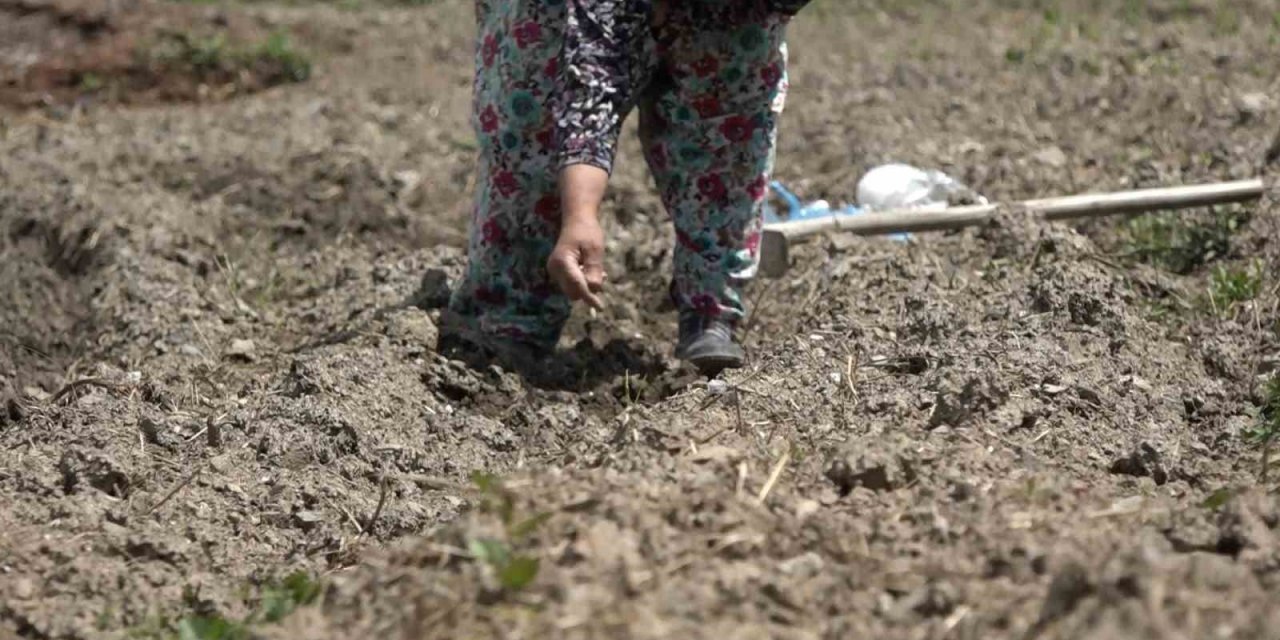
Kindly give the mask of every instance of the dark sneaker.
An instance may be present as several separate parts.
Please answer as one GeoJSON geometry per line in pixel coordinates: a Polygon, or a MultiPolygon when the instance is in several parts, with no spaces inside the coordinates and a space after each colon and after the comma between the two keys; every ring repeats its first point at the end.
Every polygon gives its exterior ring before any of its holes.
{"type": "Polygon", "coordinates": [[[690,313],[682,313],[679,324],[679,338],[676,349],[676,357],[691,363],[706,375],[714,375],[725,369],[742,367],[745,362],[745,353],[742,347],[734,341],[732,324],[719,319],[706,317],[690,313]]]}

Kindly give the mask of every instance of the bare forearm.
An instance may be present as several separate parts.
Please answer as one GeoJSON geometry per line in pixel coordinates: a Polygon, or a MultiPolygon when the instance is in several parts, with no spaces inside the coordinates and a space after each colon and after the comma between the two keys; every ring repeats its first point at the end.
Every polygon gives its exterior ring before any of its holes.
{"type": "Polygon", "coordinates": [[[598,221],[600,207],[604,197],[609,177],[608,172],[601,168],[586,164],[575,164],[563,168],[559,175],[559,187],[562,215],[562,227],[585,221],[593,223],[598,221]]]}
{"type": "Polygon", "coordinates": [[[604,237],[599,222],[599,209],[605,193],[609,175],[605,169],[586,164],[575,164],[564,167],[559,174],[559,185],[562,215],[558,240],[548,260],[548,271],[551,278],[570,300],[585,302],[598,309],[603,307],[600,296],[606,276],[604,269],[604,237]]]}

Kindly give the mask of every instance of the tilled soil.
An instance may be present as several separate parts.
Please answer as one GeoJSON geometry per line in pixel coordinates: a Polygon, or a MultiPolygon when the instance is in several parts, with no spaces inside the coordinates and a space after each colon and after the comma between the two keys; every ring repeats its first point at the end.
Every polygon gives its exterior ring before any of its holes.
{"type": "MultiPolygon", "coordinates": [[[[303,34],[317,66],[313,80],[227,101],[129,108],[93,102],[0,114],[0,637],[61,638],[164,636],[183,615],[242,617],[256,604],[256,586],[301,569],[321,577],[322,599],[261,633],[270,637],[1264,638],[1280,627],[1280,502],[1246,433],[1258,425],[1266,378],[1279,365],[1276,202],[1171,217],[1206,232],[1153,248],[1123,219],[1071,228],[1006,217],[985,228],[895,240],[833,237],[806,244],[787,278],[754,284],[750,367],[707,382],[670,359],[674,317],[662,302],[672,240],[630,137],[610,197],[609,309],[575,318],[562,353],[535,380],[435,354],[439,308],[460,269],[474,144],[466,128],[471,55],[469,3],[447,2],[417,7],[229,6],[220,10],[267,29],[303,34]],[[1215,270],[1253,270],[1262,280],[1255,299],[1235,302],[1210,296],[1215,270]],[[522,590],[477,554],[486,541],[539,566],[522,590]],[[478,491],[475,472],[498,475],[503,488],[478,491]]],[[[793,83],[778,176],[808,196],[848,200],[863,170],[890,159],[945,169],[994,199],[1240,178],[1259,173],[1278,121],[1280,77],[1266,56],[1280,36],[1269,2],[1160,2],[1127,9],[1094,3],[818,3],[793,25],[793,83]]]]}

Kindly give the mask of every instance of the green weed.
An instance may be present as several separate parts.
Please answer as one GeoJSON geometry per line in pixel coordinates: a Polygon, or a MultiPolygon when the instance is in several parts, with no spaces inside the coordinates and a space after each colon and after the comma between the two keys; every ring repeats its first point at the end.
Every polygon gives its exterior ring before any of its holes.
{"type": "Polygon", "coordinates": [[[1263,276],[1263,268],[1260,261],[1256,260],[1246,269],[1229,269],[1219,264],[1213,271],[1209,287],[1210,305],[1215,311],[1222,312],[1229,310],[1236,304],[1254,299],[1262,292],[1263,276]]]}
{"type": "Polygon", "coordinates": [[[303,82],[310,77],[312,69],[311,64],[304,54],[293,47],[287,36],[281,32],[274,32],[266,40],[250,53],[250,61],[256,63],[264,62],[273,67],[279,79],[285,82],[303,82]]]}
{"type": "Polygon", "coordinates": [[[1122,254],[1126,257],[1149,263],[1179,274],[1186,274],[1203,265],[1227,254],[1230,250],[1232,236],[1249,221],[1249,213],[1238,207],[1221,207],[1215,209],[1213,215],[1203,222],[1192,216],[1170,212],[1143,215],[1129,220],[1122,230],[1122,254]]]}
{"type": "Polygon", "coordinates": [[[187,68],[199,75],[207,75],[229,66],[232,56],[225,34],[216,34],[209,36],[201,36],[183,32],[167,33],[154,47],[151,53],[152,58],[163,66],[187,68]]]}
{"type": "Polygon", "coordinates": [[[1264,403],[1259,413],[1259,421],[1255,428],[1248,431],[1244,434],[1246,442],[1261,448],[1261,461],[1259,475],[1261,482],[1266,483],[1270,464],[1270,454],[1272,445],[1280,431],[1280,375],[1271,377],[1268,381],[1264,391],[1264,403]]]}
{"type": "Polygon", "coordinates": [[[651,395],[650,390],[651,382],[647,376],[636,375],[629,371],[624,372],[621,388],[614,390],[614,396],[620,400],[624,407],[629,407],[643,403],[646,398],[651,395]]]}
{"type": "Polygon", "coordinates": [[[1178,320],[1186,310],[1177,299],[1170,297],[1144,299],[1142,306],[1145,317],[1152,322],[1176,324],[1178,320]]]}
{"type": "Polygon", "coordinates": [[[214,617],[197,617],[185,618],[179,622],[177,640],[248,640],[250,636],[248,628],[244,624],[231,621],[218,615],[214,617]]]}
{"type": "Polygon", "coordinates": [[[625,371],[623,391],[624,395],[623,402],[625,406],[630,406],[635,402],[636,398],[633,398],[630,372],[629,369],[625,371]]]}
{"type": "MultiPolygon", "coordinates": [[[[149,640],[172,637],[172,621],[161,615],[150,615],[143,622],[128,628],[124,632],[124,638],[131,640],[149,640]]],[[[106,627],[99,630],[107,631],[106,627]]]]}
{"type": "Polygon", "coordinates": [[[144,54],[148,62],[161,68],[183,71],[201,79],[234,78],[244,71],[253,72],[264,84],[271,85],[305,81],[311,76],[312,66],[305,54],[293,46],[286,34],[279,32],[273,33],[257,45],[247,46],[229,41],[225,34],[200,35],[184,32],[169,32],[162,35],[144,54]]]}
{"type": "Polygon", "coordinates": [[[1122,15],[1125,22],[1131,25],[1139,24],[1144,18],[1146,13],[1144,0],[1125,0],[1122,9],[1122,15]]]}
{"type": "Polygon", "coordinates": [[[1233,494],[1232,490],[1228,488],[1220,488],[1208,497],[1201,503],[1201,507],[1208,510],[1215,511],[1221,508],[1229,501],[1233,494]]]}
{"type": "Polygon", "coordinates": [[[80,76],[77,83],[77,87],[80,91],[87,92],[94,92],[104,87],[106,83],[101,76],[92,72],[87,72],[80,76]]]}
{"type": "Polygon", "coordinates": [[[503,525],[504,538],[477,537],[469,541],[469,550],[476,560],[490,567],[501,589],[508,592],[518,591],[529,585],[536,577],[540,568],[539,560],[535,557],[519,553],[516,548],[550,517],[550,513],[540,513],[525,517],[518,517],[514,504],[515,496],[496,476],[476,471],[471,478],[481,495],[480,511],[495,515],[503,525]]]}
{"type": "MultiPolygon", "coordinates": [[[[125,635],[129,638],[143,639],[186,640],[250,640],[253,636],[253,629],[257,626],[281,621],[298,608],[315,602],[321,594],[323,587],[315,578],[304,572],[295,572],[282,580],[263,585],[256,607],[244,620],[234,620],[219,614],[186,616],[178,620],[175,625],[158,619],[150,620],[143,625],[128,630],[125,635]]],[[[188,594],[187,599],[191,600],[195,596],[188,594]]]]}
{"type": "Polygon", "coordinates": [[[1231,6],[1230,3],[1222,3],[1213,13],[1214,22],[1213,27],[1214,32],[1218,37],[1236,35],[1241,29],[1244,18],[1239,10],[1231,6]]]}
{"type": "Polygon", "coordinates": [[[298,608],[316,601],[322,593],[322,585],[306,572],[295,572],[273,587],[266,589],[263,593],[259,607],[249,618],[249,624],[278,622],[298,608]]]}

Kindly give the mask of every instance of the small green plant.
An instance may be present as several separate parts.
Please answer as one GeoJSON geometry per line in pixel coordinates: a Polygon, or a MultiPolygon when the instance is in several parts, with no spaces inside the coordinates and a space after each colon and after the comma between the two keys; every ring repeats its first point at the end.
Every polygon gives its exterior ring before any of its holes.
{"type": "Polygon", "coordinates": [[[178,621],[176,640],[249,640],[252,636],[252,629],[257,625],[279,622],[300,607],[316,602],[322,592],[322,585],[306,572],[296,572],[277,582],[271,583],[263,587],[258,604],[254,610],[242,621],[231,620],[221,615],[187,616],[178,621]]]}
{"type": "Polygon", "coordinates": [[[496,476],[477,471],[471,478],[481,495],[481,512],[495,515],[502,524],[504,538],[478,537],[469,541],[469,550],[476,560],[486,565],[492,570],[498,584],[504,591],[517,591],[529,585],[537,576],[540,566],[538,558],[516,552],[516,547],[550,517],[550,513],[540,513],[524,518],[518,517],[515,510],[515,496],[496,476]]]}
{"type": "Polygon", "coordinates": [[[649,380],[644,377],[633,375],[629,370],[625,371],[621,389],[621,401],[624,407],[630,407],[639,404],[645,397],[649,384],[649,380]]]}
{"type": "Polygon", "coordinates": [[[224,33],[201,35],[185,32],[166,32],[146,52],[147,62],[161,68],[182,70],[202,79],[231,79],[246,71],[251,72],[267,85],[305,81],[311,76],[312,66],[306,55],[294,47],[287,35],[281,31],[273,33],[260,43],[250,46],[230,42],[224,33]]]}
{"type": "Polygon", "coordinates": [[[1241,29],[1244,19],[1240,11],[1230,5],[1230,3],[1223,3],[1223,5],[1218,7],[1213,13],[1214,22],[1212,27],[1216,36],[1228,36],[1237,34],[1241,29]]]}
{"type": "Polygon", "coordinates": [[[1124,21],[1131,25],[1138,24],[1145,18],[1146,11],[1143,0],[1125,0],[1122,9],[1122,14],[1124,21]]]}
{"type": "Polygon", "coordinates": [[[1255,260],[1248,269],[1229,269],[1221,265],[1216,266],[1212,274],[1209,289],[1210,303],[1215,310],[1226,311],[1236,304],[1254,299],[1262,292],[1263,268],[1260,261],[1255,260]]]}
{"type": "Polygon", "coordinates": [[[1203,265],[1227,254],[1230,250],[1232,236],[1249,221],[1249,212],[1237,207],[1215,209],[1212,215],[1202,220],[1185,214],[1169,213],[1148,214],[1131,219],[1125,225],[1122,236],[1123,256],[1155,265],[1179,274],[1186,274],[1203,265]]]}
{"type": "Polygon", "coordinates": [[[295,572],[280,582],[264,590],[257,610],[249,618],[249,623],[272,623],[280,621],[301,606],[315,602],[322,593],[323,587],[316,579],[304,572],[295,572]]]}
{"type": "Polygon", "coordinates": [[[1259,413],[1259,422],[1255,428],[1245,432],[1245,440],[1253,445],[1261,447],[1261,466],[1259,474],[1261,482],[1267,482],[1271,446],[1280,432],[1280,375],[1269,378],[1264,393],[1264,403],[1259,413]]]}
{"type": "Polygon", "coordinates": [[[222,70],[229,66],[232,55],[225,34],[219,33],[208,36],[200,36],[184,32],[168,33],[156,46],[152,56],[163,64],[188,67],[198,74],[209,74],[222,70]]]}
{"type": "Polygon", "coordinates": [[[278,31],[270,35],[267,40],[250,53],[251,61],[265,62],[274,66],[278,79],[287,82],[303,82],[310,77],[312,69],[310,61],[301,52],[294,48],[286,34],[278,31]]]}
{"type": "Polygon", "coordinates": [[[1214,492],[1201,503],[1201,507],[1208,510],[1215,511],[1223,507],[1230,500],[1233,495],[1232,489],[1227,488],[1220,488],[1214,492]]]}
{"type": "Polygon", "coordinates": [[[105,86],[105,82],[101,76],[92,72],[86,72],[79,77],[77,86],[80,91],[89,92],[97,91],[105,86]]]}
{"type": "Polygon", "coordinates": [[[1171,297],[1162,298],[1146,298],[1140,304],[1148,320],[1161,323],[1167,322],[1176,324],[1186,308],[1179,304],[1179,300],[1171,297]]]}
{"type": "Polygon", "coordinates": [[[190,617],[182,619],[178,626],[178,640],[248,640],[250,636],[248,628],[242,623],[234,622],[220,616],[210,617],[190,617]]]}
{"type": "Polygon", "coordinates": [[[230,66],[232,54],[225,35],[221,33],[205,36],[184,32],[164,32],[146,53],[151,62],[162,67],[187,69],[197,75],[205,76],[226,70],[230,66]]]}
{"type": "MultiPolygon", "coordinates": [[[[159,638],[167,638],[172,636],[172,621],[162,615],[153,615],[147,617],[141,622],[124,630],[123,637],[129,640],[151,640],[159,638]]],[[[106,627],[100,630],[106,631],[106,627]]]]}

